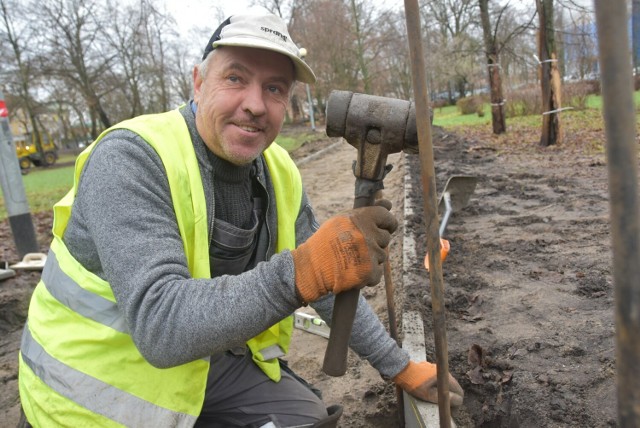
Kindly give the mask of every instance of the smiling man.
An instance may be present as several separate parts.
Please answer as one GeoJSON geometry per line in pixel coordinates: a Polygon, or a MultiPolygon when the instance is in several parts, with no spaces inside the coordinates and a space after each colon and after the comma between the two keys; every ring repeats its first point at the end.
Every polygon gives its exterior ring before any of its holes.
{"type": "MultiPolygon", "coordinates": [[[[194,98],[188,104],[170,112],[137,117],[108,129],[77,158],[74,187],[54,208],[53,240],[40,283],[33,293],[20,351],[20,394],[25,415],[32,426],[231,427],[335,427],[342,411],[339,405],[326,408],[317,391],[293,373],[282,359],[289,348],[295,309],[310,303],[323,318],[330,321],[335,293],[377,284],[382,274],[385,250],[397,225],[388,202],[339,214],[318,226],[304,191],[298,170],[286,152],[273,143],[282,126],[291,90],[296,81],[314,83],[314,73],[300,57],[283,21],[275,16],[237,15],[220,25],[205,48],[202,62],[194,68],[194,98]]],[[[435,367],[427,363],[413,363],[391,338],[362,297],[353,328],[351,347],[382,374],[421,399],[435,400],[435,367]]],[[[453,404],[462,402],[462,391],[452,378],[453,404]]]]}
{"type": "Polygon", "coordinates": [[[210,52],[204,64],[194,69],[194,101],[197,106],[196,117],[196,126],[200,135],[209,149],[217,156],[236,165],[244,165],[254,160],[273,142],[280,131],[284,119],[289,98],[289,94],[294,82],[294,69],[290,59],[284,55],[270,51],[230,46],[210,52]]]}

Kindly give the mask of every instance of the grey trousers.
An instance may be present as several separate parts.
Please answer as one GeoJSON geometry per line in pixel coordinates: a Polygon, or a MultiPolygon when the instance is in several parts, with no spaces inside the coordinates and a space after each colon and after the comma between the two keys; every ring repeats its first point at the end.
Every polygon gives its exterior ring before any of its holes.
{"type": "Polygon", "coordinates": [[[271,381],[253,362],[249,351],[244,355],[234,355],[230,351],[211,357],[211,363],[203,408],[195,427],[219,428],[226,427],[260,427],[271,422],[276,427],[287,427],[310,426],[328,416],[325,404],[304,382],[288,371],[283,369],[281,379],[278,383],[271,381]]]}

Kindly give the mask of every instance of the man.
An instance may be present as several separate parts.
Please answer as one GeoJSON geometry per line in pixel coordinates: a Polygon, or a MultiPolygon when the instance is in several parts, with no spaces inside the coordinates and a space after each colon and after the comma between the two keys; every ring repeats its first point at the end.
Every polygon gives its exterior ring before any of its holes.
{"type": "MultiPolygon", "coordinates": [[[[294,309],[309,302],[324,319],[330,320],[334,293],[379,282],[386,248],[397,225],[387,202],[337,215],[318,227],[295,166],[284,150],[272,144],[282,125],[290,93],[295,81],[314,83],[314,72],[300,59],[283,21],[274,16],[237,15],[226,20],[216,31],[205,49],[202,63],[194,68],[194,98],[189,104],[171,112],[134,118],[107,130],[77,159],[75,187],[54,208],[54,237],[41,281],[34,292],[20,352],[20,394],[26,417],[33,426],[166,426],[249,427],[335,426],[342,410],[338,405],[326,409],[320,398],[279,359],[288,349],[294,309]]],[[[417,397],[435,401],[435,365],[409,362],[407,354],[394,343],[365,301],[360,299],[351,347],[383,374],[417,397]]],[[[462,390],[451,377],[454,404],[461,404],[462,390]]]]}

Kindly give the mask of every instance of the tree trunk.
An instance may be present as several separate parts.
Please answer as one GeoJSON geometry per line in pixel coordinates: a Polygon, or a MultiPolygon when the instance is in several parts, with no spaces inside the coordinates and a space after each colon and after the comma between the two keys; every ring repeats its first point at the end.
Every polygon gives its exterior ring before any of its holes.
{"type": "Polygon", "coordinates": [[[489,0],[479,0],[479,2],[484,39],[485,53],[487,61],[489,85],[490,89],[492,118],[493,134],[501,134],[506,132],[506,127],[504,109],[504,102],[498,50],[495,39],[492,34],[492,29],[488,9],[488,4],[489,0]]]}
{"type": "Polygon", "coordinates": [[[91,131],[91,136],[92,140],[96,139],[98,135],[97,124],[97,115],[96,111],[95,106],[90,106],[91,131]]]}
{"type": "Polygon", "coordinates": [[[494,134],[501,134],[506,132],[506,128],[505,111],[504,107],[505,101],[503,95],[501,75],[501,69],[497,57],[495,60],[488,58],[488,68],[491,99],[492,123],[494,134]]]}
{"type": "Polygon", "coordinates": [[[293,94],[290,101],[290,107],[292,114],[292,123],[296,123],[300,122],[300,119],[302,115],[301,111],[302,109],[300,103],[301,105],[301,103],[297,94],[293,94]]]}
{"type": "Polygon", "coordinates": [[[562,132],[559,113],[561,106],[561,92],[560,77],[557,65],[557,60],[555,50],[554,28],[553,21],[553,0],[535,0],[539,18],[539,39],[538,44],[540,67],[540,76],[542,96],[542,132],[540,141],[540,145],[544,147],[562,143],[562,132]]]}
{"type": "Polygon", "coordinates": [[[455,78],[455,83],[456,89],[459,95],[459,98],[464,98],[466,97],[467,87],[467,82],[465,78],[461,76],[459,76],[455,78]]]}
{"type": "Polygon", "coordinates": [[[635,72],[634,77],[640,69],[640,0],[632,0],[632,40],[633,62],[633,67],[635,72]]]}
{"type": "Polygon", "coordinates": [[[363,37],[360,25],[360,20],[359,7],[354,0],[351,0],[351,7],[353,16],[357,46],[358,65],[361,73],[364,86],[364,93],[369,94],[371,93],[371,85],[368,67],[364,55],[363,37]]]}
{"type": "Polygon", "coordinates": [[[29,106],[28,109],[29,120],[30,120],[32,131],[32,140],[36,147],[36,150],[44,164],[44,150],[42,146],[41,132],[37,123],[36,116],[33,112],[33,108],[29,106]]]}
{"type": "Polygon", "coordinates": [[[103,108],[99,100],[96,106],[96,109],[98,113],[100,120],[102,123],[105,129],[111,127],[111,123],[106,112],[103,108]]]}
{"type": "Polygon", "coordinates": [[[99,119],[102,124],[104,129],[111,127],[111,123],[105,110],[104,110],[98,97],[89,87],[86,92],[87,92],[87,103],[92,114],[92,137],[95,138],[97,137],[97,125],[96,120],[99,119]]]}

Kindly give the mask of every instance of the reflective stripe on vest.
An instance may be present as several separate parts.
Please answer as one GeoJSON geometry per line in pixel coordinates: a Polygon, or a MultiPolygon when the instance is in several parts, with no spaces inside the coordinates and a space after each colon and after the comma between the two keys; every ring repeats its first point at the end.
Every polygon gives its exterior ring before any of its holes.
{"type": "Polygon", "coordinates": [[[50,294],[65,306],[81,315],[122,333],[128,333],[128,329],[125,321],[118,309],[115,303],[83,288],[71,278],[60,268],[55,251],[51,249],[47,257],[47,262],[43,270],[41,278],[50,294]]]}
{"type": "MultiPolygon", "coordinates": [[[[19,384],[22,404],[30,422],[35,426],[150,426],[170,427],[177,426],[192,426],[200,412],[202,403],[199,390],[204,394],[208,361],[200,360],[167,369],[154,368],[140,355],[115,306],[115,301],[88,290],[89,281],[78,283],[78,266],[60,239],[56,237],[53,241],[41,281],[34,291],[24,332],[21,351],[19,384]],[[67,260],[67,265],[57,262],[67,260]]],[[[100,281],[96,278],[91,287],[97,287],[100,281]]]]}
{"type": "MultiPolygon", "coordinates": [[[[74,187],[54,208],[54,238],[42,278],[33,294],[20,357],[20,391],[22,403],[29,420],[36,426],[64,425],[72,426],[191,426],[201,409],[209,362],[200,360],[169,369],[157,369],[148,364],[138,352],[116,307],[110,285],[84,269],[69,253],[61,238],[65,230],[82,167],[95,143],[78,157],[74,187]]],[[[165,164],[175,206],[187,206],[186,211],[176,211],[190,271],[194,277],[208,277],[208,241],[196,237],[207,236],[204,191],[193,184],[200,179],[198,166],[186,125],[178,110],[163,114],[144,117],[120,125],[139,133],[154,147],[165,164]],[[184,146],[176,151],[171,148],[170,144],[184,146]],[[190,175],[186,180],[182,172],[186,169],[190,175]],[[191,151],[184,149],[187,142],[191,151]],[[204,213],[195,218],[201,209],[204,213]]],[[[264,153],[277,197],[278,222],[277,251],[295,246],[295,222],[301,201],[301,181],[294,164],[282,149],[274,145],[264,153]]],[[[293,322],[289,317],[248,342],[257,364],[275,381],[280,377],[279,365],[274,357],[288,350],[293,322]]]]}
{"type": "Polygon", "coordinates": [[[89,376],[62,363],[48,354],[32,337],[27,324],[22,338],[21,349],[21,361],[28,366],[39,379],[61,395],[70,399],[81,406],[120,424],[133,427],[142,427],[149,426],[149,421],[170,421],[164,426],[171,427],[192,427],[195,423],[197,416],[181,414],[164,409],[89,376]],[[95,391],[100,391],[100,400],[96,400],[95,391]],[[118,405],[109,405],[116,402],[118,405]]]}

